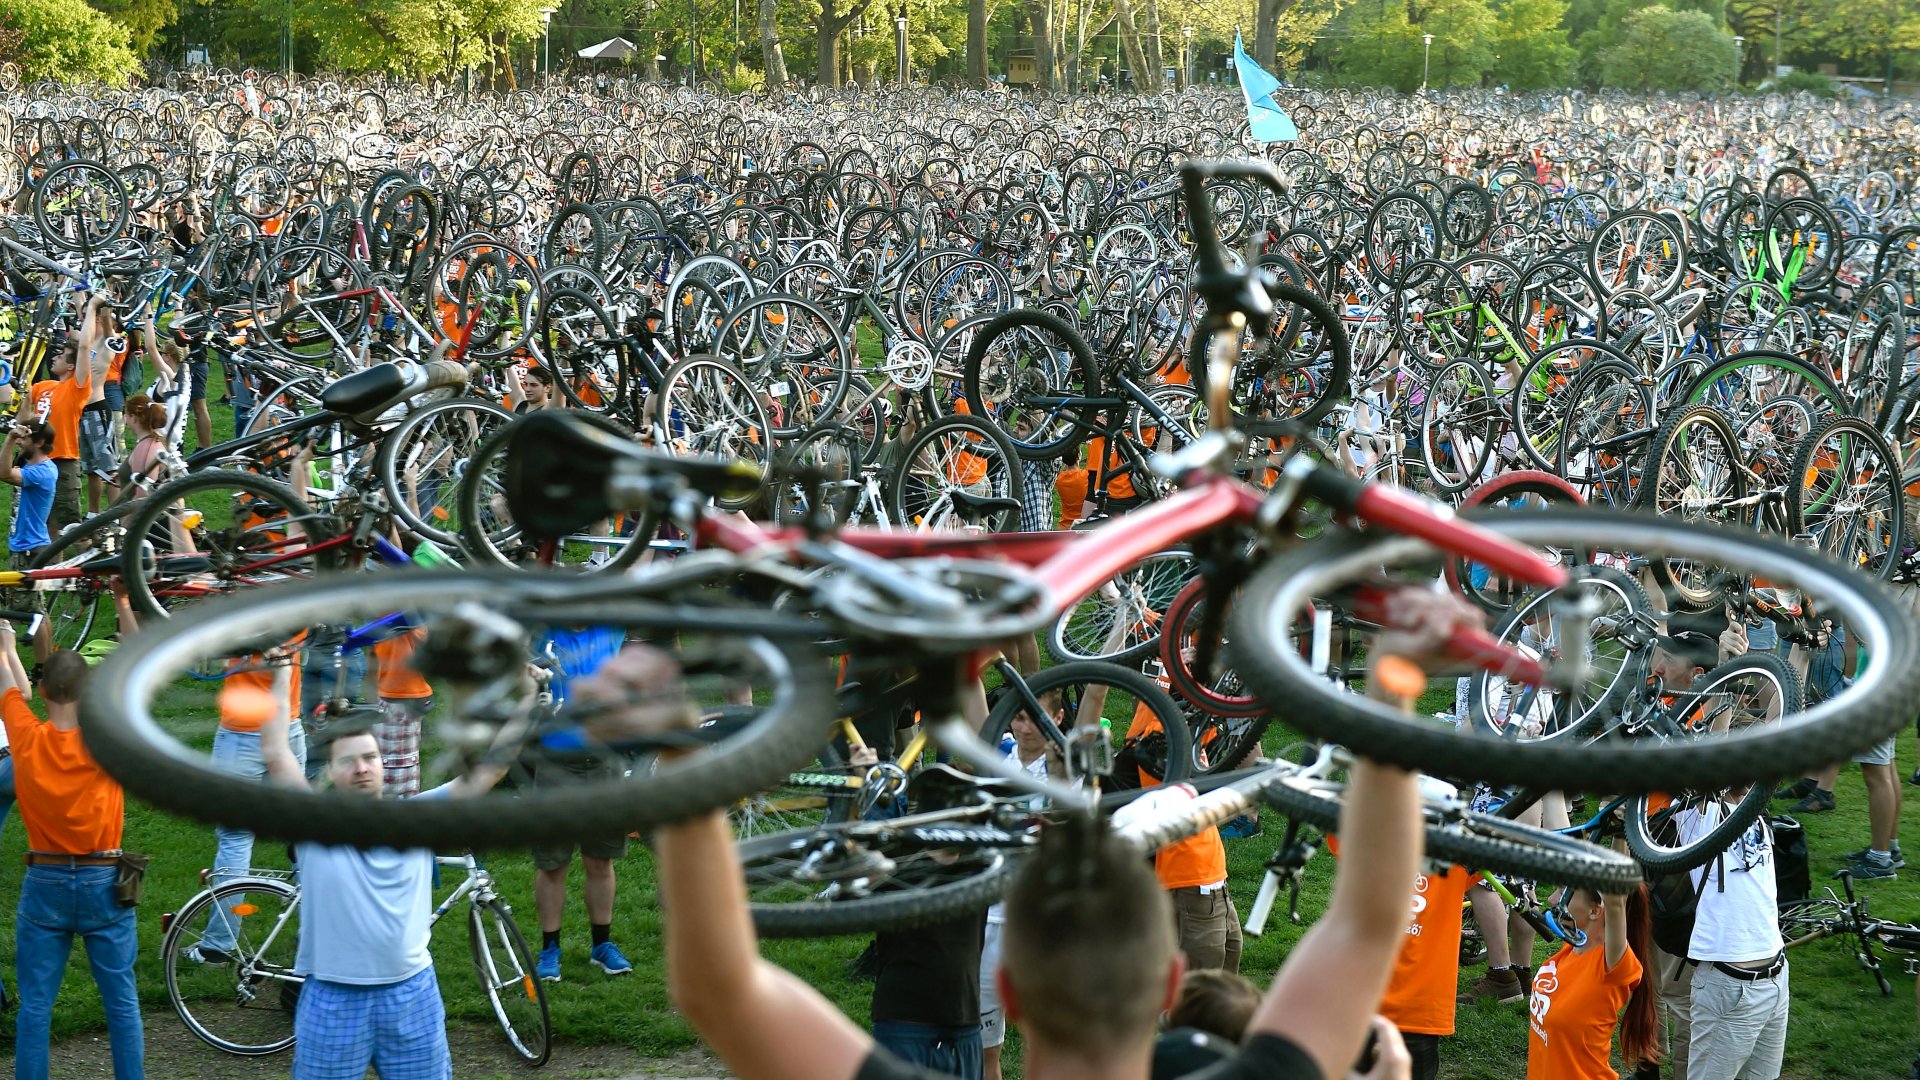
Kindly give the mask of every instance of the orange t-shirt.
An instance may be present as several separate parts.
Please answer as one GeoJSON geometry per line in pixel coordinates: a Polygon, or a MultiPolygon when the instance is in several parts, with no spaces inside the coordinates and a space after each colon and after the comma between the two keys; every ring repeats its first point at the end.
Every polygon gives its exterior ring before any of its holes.
{"type": "MultiPolygon", "coordinates": [[[[1169,890],[1219,884],[1227,879],[1227,863],[1223,840],[1217,828],[1211,828],[1161,849],[1155,855],[1156,874],[1163,888],[1169,890]]],[[[1131,740],[1162,729],[1161,723],[1144,702],[1137,706],[1125,736],[1131,740]]],[[[1141,768],[1140,781],[1143,788],[1155,787],[1161,783],[1141,768]]]]}
{"type": "Polygon", "coordinates": [[[1111,475],[1123,467],[1126,463],[1117,452],[1108,453],[1104,438],[1095,437],[1087,441],[1087,459],[1090,469],[1098,467],[1106,483],[1105,490],[1110,498],[1117,499],[1132,498],[1136,493],[1131,481],[1131,473],[1115,476],[1111,475]]]}
{"type": "Polygon", "coordinates": [[[1056,476],[1055,485],[1060,501],[1060,512],[1059,527],[1064,528],[1070,523],[1078,521],[1084,514],[1086,497],[1089,485],[1089,472],[1085,468],[1062,468],[1056,476]]]}
{"type": "Polygon", "coordinates": [[[17,688],[9,688],[0,698],[0,720],[4,721],[15,766],[13,780],[31,851],[83,855],[117,850],[121,846],[124,821],[124,798],[121,786],[92,760],[79,730],[60,730],[36,715],[17,688]]]}
{"type": "Polygon", "coordinates": [[[1610,1065],[1611,1044],[1620,1013],[1644,973],[1637,957],[1628,949],[1611,971],[1606,968],[1604,944],[1598,942],[1582,953],[1567,944],[1536,972],[1529,1002],[1530,1017],[1527,1065],[1527,1080],[1614,1080],[1617,1075],[1610,1065]]]}
{"type": "MultiPolygon", "coordinates": [[[[226,681],[232,686],[249,686],[270,694],[272,689],[273,673],[270,667],[258,666],[236,671],[226,677],[226,681]]],[[[222,707],[220,725],[229,730],[246,733],[256,733],[263,727],[267,717],[250,716],[237,720],[228,714],[226,709],[222,707]]],[[[301,667],[297,663],[292,666],[289,685],[289,716],[298,716],[301,697],[301,667]]]]}
{"type": "Polygon", "coordinates": [[[117,383],[123,381],[124,366],[129,353],[129,348],[124,347],[114,353],[108,367],[105,379],[107,383],[117,383]]]}
{"type": "Polygon", "coordinates": [[[71,378],[60,380],[46,380],[34,383],[30,390],[35,415],[49,424],[53,437],[53,445],[50,457],[56,460],[77,460],[80,416],[88,400],[90,389],[71,378]]]}
{"type": "Polygon", "coordinates": [[[379,697],[383,699],[405,700],[429,698],[433,696],[433,687],[411,666],[411,658],[427,634],[424,627],[416,627],[386,639],[374,645],[371,650],[378,664],[376,684],[379,697]]]}
{"type": "Polygon", "coordinates": [[[1416,876],[1411,900],[1412,916],[1390,983],[1378,1011],[1405,1032],[1449,1036],[1455,1032],[1455,1010],[1462,928],[1462,903],[1473,876],[1463,867],[1453,866],[1443,875],[1423,873],[1416,876]]]}

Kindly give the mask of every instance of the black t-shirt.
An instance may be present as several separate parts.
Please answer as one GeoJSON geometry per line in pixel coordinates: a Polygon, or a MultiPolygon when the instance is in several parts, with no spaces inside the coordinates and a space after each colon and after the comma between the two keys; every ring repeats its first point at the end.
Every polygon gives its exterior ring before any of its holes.
{"type": "Polygon", "coordinates": [[[877,934],[874,943],[876,975],[872,999],[872,1019],[944,1027],[968,1027],[980,1024],[979,970],[984,936],[984,914],[973,915],[906,931],[877,934]]]}
{"type": "MultiPolygon", "coordinates": [[[[1303,1050],[1289,1040],[1274,1035],[1259,1035],[1247,1041],[1236,1057],[1188,1076],[1183,1080],[1323,1080],[1317,1066],[1303,1050]]],[[[854,1080],[940,1080],[942,1074],[903,1063],[877,1046],[862,1065],[854,1080]]]]}

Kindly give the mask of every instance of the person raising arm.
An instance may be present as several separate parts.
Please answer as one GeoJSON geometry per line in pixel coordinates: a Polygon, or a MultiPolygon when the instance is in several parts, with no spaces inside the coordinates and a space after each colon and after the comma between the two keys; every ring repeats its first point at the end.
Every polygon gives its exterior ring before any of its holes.
{"type": "MultiPolygon", "coordinates": [[[[1165,896],[1136,851],[1098,830],[1049,828],[1008,891],[1005,953],[997,979],[1007,1016],[1026,1033],[1028,1075],[1035,1080],[1149,1077],[1156,1018],[1170,1004],[1183,974],[1165,896]],[[1064,880],[1065,867],[1080,867],[1072,882],[1064,880]]],[[[658,831],[657,843],[669,986],[675,1004],[740,1080],[894,1080],[929,1077],[875,1050],[872,1040],[813,988],[760,956],[736,849],[724,813],[716,811],[658,831]]],[[[1415,773],[1361,761],[1352,770],[1340,830],[1353,851],[1367,853],[1340,865],[1328,913],[1297,946],[1254,1015],[1240,1056],[1199,1075],[1214,1080],[1342,1077],[1360,1055],[1401,943],[1424,842],[1415,773]]],[[[578,701],[600,706],[591,722],[602,739],[692,728],[697,718],[679,691],[679,667],[665,652],[635,646],[575,689],[578,701]]],[[[1452,597],[1417,593],[1409,599],[1412,629],[1378,638],[1371,659],[1374,693],[1389,699],[1439,650],[1460,620],[1477,617],[1452,597]]],[[[1406,1069],[1404,1050],[1383,1056],[1395,1071],[1406,1069]]]]}

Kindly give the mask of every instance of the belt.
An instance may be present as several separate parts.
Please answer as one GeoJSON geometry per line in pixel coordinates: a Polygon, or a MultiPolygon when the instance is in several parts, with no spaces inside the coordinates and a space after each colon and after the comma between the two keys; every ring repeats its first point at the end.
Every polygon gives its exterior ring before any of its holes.
{"type": "Polygon", "coordinates": [[[30,852],[24,857],[27,866],[60,866],[83,867],[111,866],[119,864],[120,858],[118,854],[107,855],[101,854],[77,855],[30,852]]]}
{"type": "Polygon", "coordinates": [[[1214,884],[1194,886],[1200,895],[1208,895],[1225,889],[1227,885],[1226,880],[1214,884]]]}
{"type": "Polygon", "coordinates": [[[1720,962],[1713,962],[1713,968],[1737,980],[1755,982],[1773,979],[1783,971],[1786,965],[1786,955],[1783,951],[1771,960],[1767,966],[1762,968],[1743,968],[1720,962]]]}

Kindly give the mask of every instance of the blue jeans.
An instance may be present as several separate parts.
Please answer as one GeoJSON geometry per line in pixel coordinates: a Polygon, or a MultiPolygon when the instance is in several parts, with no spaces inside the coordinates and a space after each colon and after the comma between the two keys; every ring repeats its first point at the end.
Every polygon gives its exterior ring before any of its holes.
{"type": "Polygon", "coordinates": [[[143,1080],[143,1028],[135,985],[134,964],[138,953],[136,909],[119,907],[114,898],[115,867],[28,866],[23,879],[17,911],[15,962],[19,1004],[16,1022],[16,1080],[49,1080],[49,1044],[53,1007],[68,961],[74,935],[80,935],[104,1006],[115,1080],[143,1080]]]}
{"type": "MultiPolygon", "coordinates": [[[[222,727],[217,730],[210,757],[223,771],[264,782],[266,773],[258,732],[239,732],[222,727]]],[[[210,887],[243,875],[251,867],[254,836],[250,831],[216,826],[216,856],[207,883],[210,887]]],[[[201,942],[204,947],[228,951],[233,948],[235,931],[224,911],[216,911],[201,942]]],[[[304,765],[306,756],[304,727],[297,719],[289,727],[289,743],[295,757],[304,765]]]]}
{"type": "Polygon", "coordinates": [[[14,771],[13,759],[10,754],[0,760],[0,828],[4,827],[5,822],[15,802],[14,771]]]}
{"type": "Polygon", "coordinates": [[[982,1080],[983,1072],[982,1038],[978,1025],[968,1028],[950,1028],[894,1021],[876,1021],[872,1032],[875,1042],[904,1062],[965,1080],[982,1080]]]}

